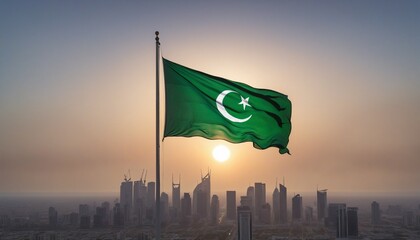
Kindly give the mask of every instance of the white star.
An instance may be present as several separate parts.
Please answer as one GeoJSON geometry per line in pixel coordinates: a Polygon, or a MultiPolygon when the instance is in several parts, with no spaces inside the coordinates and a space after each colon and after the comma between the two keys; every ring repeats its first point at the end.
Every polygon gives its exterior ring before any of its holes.
{"type": "Polygon", "coordinates": [[[247,98],[243,98],[241,95],[241,102],[237,104],[242,104],[243,106],[244,111],[246,107],[247,106],[251,107],[251,105],[247,102],[249,101],[249,97],[247,98]]]}

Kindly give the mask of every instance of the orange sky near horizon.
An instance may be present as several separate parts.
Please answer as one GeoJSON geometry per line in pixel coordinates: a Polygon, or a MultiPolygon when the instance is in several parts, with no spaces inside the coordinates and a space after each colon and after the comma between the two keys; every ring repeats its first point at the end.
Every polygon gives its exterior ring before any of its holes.
{"type": "MultiPolygon", "coordinates": [[[[217,1],[213,3],[165,4],[131,2],[123,3],[98,1],[50,4],[46,1],[39,4],[12,1],[0,3],[1,54],[0,67],[0,193],[19,192],[117,192],[125,174],[130,170],[133,179],[139,178],[143,168],[148,170],[148,180],[154,181],[155,173],[155,94],[155,65],[154,31],[159,29],[163,56],[185,66],[259,88],[271,89],[287,95],[292,102],[292,130],[289,146],[292,155],[280,155],[277,149],[257,150],[250,143],[234,144],[197,138],[166,138],[162,145],[162,190],[169,192],[172,174],[182,177],[182,192],[192,192],[202,173],[212,169],[212,190],[221,192],[234,189],[241,193],[255,182],[266,182],[268,193],[273,191],[276,180],[285,177],[290,192],[315,191],[317,186],[337,192],[407,192],[419,194],[420,120],[420,81],[419,10],[419,2],[337,2],[314,3],[309,1],[229,4],[217,1]],[[212,158],[212,149],[222,143],[231,150],[231,158],[222,164],[212,158]]],[[[162,93],[161,130],[164,122],[164,97],[162,93]]],[[[163,77],[160,86],[163,94],[163,77]]]]}

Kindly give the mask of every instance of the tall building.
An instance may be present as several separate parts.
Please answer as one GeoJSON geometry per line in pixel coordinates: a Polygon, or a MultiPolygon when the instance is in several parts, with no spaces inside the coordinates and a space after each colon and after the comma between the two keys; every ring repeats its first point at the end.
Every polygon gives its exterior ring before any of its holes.
{"type": "Polygon", "coordinates": [[[227,191],[226,194],[227,208],[227,212],[226,216],[228,220],[235,220],[236,218],[236,191],[227,191]]]}
{"type": "Polygon", "coordinates": [[[217,195],[213,195],[211,201],[210,218],[210,223],[214,225],[217,224],[218,224],[219,218],[219,205],[220,205],[218,196],[217,195]]]}
{"type": "Polygon", "coordinates": [[[81,230],[82,229],[89,229],[90,227],[90,218],[89,205],[85,204],[80,204],[79,207],[79,215],[80,221],[79,221],[81,230]]]}
{"type": "Polygon", "coordinates": [[[104,207],[97,207],[94,216],[93,221],[93,225],[95,228],[99,228],[107,226],[106,225],[106,208],[104,207]]]}
{"type": "Polygon", "coordinates": [[[105,209],[105,216],[104,225],[107,226],[111,224],[111,206],[109,202],[106,201],[101,203],[101,207],[105,209]]]}
{"type": "Polygon", "coordinates": [[[280,223],[280,194],[279,190],[276,185],[275,189],[274,189],[272,198],[273,200],[273,207],[274,223],[276,224],[280,223]]]}
{"type": "Polygon", "coordinates": [[[337,225],[338,213],[339,209],[346,209],[346,204],[344,203],[330,203],[328,206],[328,218],[326,222],[328,227],[332,229],[337,229],[337,225]]]}
{"type": "Polygon", "coordinates": [[[309,206],[306,206],[305,209],[305,222],[310,224],[311,222],[312,224],[313,218],[313,208],[309,206]]]}
{"type": "Polygon", "coordinates": [[[49,207],[48,216],[49,216],[48,220],[49,218],[49,225],[53,227],[57,226],[58,224],[58,213],[54,207],[49,207]]]}
{"type": "Polygon", "coordinates": [[[146,208],[147,190],[146,181],[141,178],[140,180],[136,181],[134,181],[134,185],[133,204],[133,215],[136,220],[136,221],[140,226],[143,222],[143,218],[144,220],[146,212],[146,208]]]}
{"type": "Polygon", "coordinates": [[[252,216],[251,209],[247,206],[241,206],[237,207],[237,229],[238,227],[237,235],[237,239],[240,240],[251,240],[252,238],[252,216]]]}
{"type": "Polygon", "coordinates": [[[376,225],[380,223],[381,213],[380,206],[378,202],[374,201],[371,204],[371,220],[372,224],[376,225]]]}
{"type": "Polygon", "coordinates": [[[172,209],[174,218],[178,218],[179,212],[180,214],[181,204],[181,199],[180,195],[181,185],[180,179],[178,183],[174,183],[173,178],[172,180],[172,209]]]}
{"type": "Polygon", "coordinates": [[[317,190],[317,217],[318,221],[324,221],[327,215],[327,191],[326,189],[324,190],[317,190]]]}
{"type": "Polygon", "coordinates": [[[280,207],[279,211],[280,217],[280,223],[284,224],[287,223],[287,189],[284,185],[280,184],[279,192],[280,202],[280,207]]]}
{"type": "Polygon", "coordinates": [[[240,206],[248,206],[251,210],[252,204],[252,198],[251,198],[248,196],[241,196],[240,199],[240,206]]]}
{"type": "Polygon", "coordinates": [[[256,219],[259,219],[260,214],[262,207],[266,202],[266,187],[265,183],[255,183],[255,211],[256,219]]]}
{"type": "Polygon", "coordinates": [[[125,217],[124,216],[123,209],[121,207],[120,203],[116,203],[114,207],[113,208],[113,225],[117,227],[121,227],[124,226],[124,221],[125,217]]]}
{"type": "Polygon", "coordinates": [[[339,238],[347,238],[348,236],[348,225],[347,210],[345,205],[338,205],[337,208],[336,228],[336,237],[339,238]]]}
{"type": "Polygon", "coordinates": [[[246,196],[248,197],[250,205],[249,204],[251,211],[252,215],[255,216],[255,190],[254,186],[249,186],[247,189],[247,194],[246,196]]]}
{"type": "Polygon", "coordinates": [[[271,207],[269,203],[265,203],[261,208],[260,212],[259,221],[260,223],[265,224],[270,224],[271,222],[271,207]]]}
{"type": "Polygon", "coordinates": [[[146,207],[146,218],[149,222],[153,221],[153,220],[155,216],[155,208],[156,202],[155,204],[156,199],[155,197],[156,191],[155,186],[155,182],[148,182],[147,187],[146,207]]]}
{"type": "Polygon", "coordinates": [[[130,223],[132,210],[133,202],[133,182],[131,181],[131,177],[130,179],[124,178],[124,181],[121,183],[120,188],[120,205],[122,208],[124,213],[125,221],[130,223]]]}
{"type": "Polygon", "coordinates": [[[193,216],[198,219],[205,218],[209,217],[210,205],[210,172],[208,172],[205,176],[201,178],[201,182],[196,186],[193,192],[193,216]]]}
{"type": "Polygon", "coordinates": [[[85,204],[80,204],[79,207],[79,217],[86,216],[90,216],[89,207],[89,205],[85,204]]]}
{"type": "Polygon", "coordinates": [[[192,201],[189,193],[184,193],[184,197],[181,200],[181,222],[185,224],[186,224],[187,222],[188,224],[192,214],[192,201]]]}
{"type": "Polygon", "coordinates": [[[297,221],[302,220],[303,207],[302,198],[300,194],[296,194],[292,199],[292,219],[293,221],[297,221]]]}
{"type": "Polygon", "coordinates": [[[160,199],[161,207],[160,209],[161,221],[162,224],[165,224],[169,222],[169,196],[167,193],[163,192],[162,191],[160,199]]]}
{"type": "Polygon", "coordinates": [[[347,229],[348,237],[353,238],[357,238],[359,234],[358,229],[358,208],[356,207],[348,207],[347,210],[347,229]]]}

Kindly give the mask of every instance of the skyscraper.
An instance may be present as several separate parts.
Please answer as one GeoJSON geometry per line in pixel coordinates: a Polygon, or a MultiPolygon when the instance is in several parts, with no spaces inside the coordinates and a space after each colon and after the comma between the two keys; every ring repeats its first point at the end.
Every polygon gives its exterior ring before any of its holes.
{"type": "Polygon", "coordinates": [[[226,194],[227,208],[227,212],[226,216],[228,220],[235,220],[236,218],[236,191],[227,191],[226,194]]]}
{"type": "Polygon", "coordinates": [[[344,203],[330,203],[328,206],[328,217],[327,222],[326,222],[329,228],[333,229],[337,229],[338,217],[338,213],[339,209],[346,209],[346,204],[344,203]]]}
{"type": "Polygon", "coordinates": [[[180,193],[181,187],[181,182],[179,181],[178,183],[174,183],[173,178],[172,180],[172,210],[175,218],[178,218],[179,213],[180,215],[181,203],[180,193]]]}
{"type": "Polygon", "coordinates": [[[131,218],[132,209],[133,203],[133,183],[130,177],[130,179],[125,178],[123,182],[121,182],[120,189],[120,204],[123,210],[124,215],[125,219],[126,222],[130,222],[131,218]]]}
{"type": "Polygon", "coordinates": [[[147,190],[146,181],[141,178],[139,181],[134,181],[134,187],[133,208],[133,214],[137,221],[137,223],[141,225],[143,223],[143,219],[145,216],[146,208],[147,190]]]}
{"type": "Polygon", "coordinates": [[[193,192],[193,216],[198,219],[205,218],[209,217],[210,203],[210,172],[208,172],[205,176],[201,178],[201,182],[196,186],[193,192]]]}
{"type": "Polygon", "coordinates": [[[213,195],[211,201],[210,218],[210,223],[214,225],[217,224],[218,224],[219,214],[219,205],[220,205],[218,196],[217,195],[213,195]]]}
{"type": "Polygon", "coordinates": [[[257,219],[259,219],[261,208],[262,210],[262,206],[266,203],[266,187],[265,183],[255,183],[255,214],[257,219]]]}
{"type": "Polygon", "coordinates": [[[339,238],[347,238],[348,236],[348,222],[346,206],[344,205],[338,205],[337,208],[336,228],[336,237],[339,238]]]}
{"type": "Polygon", "coordinates": [[[184,193],[184,197],[181,200],[181,222],[185,224],[189,223],[191,217],[192,211],[192,203],[191,198],[189,193],[184,193]]]}
{"type": "Polygon", "coordinates": [[[85,204],[80,204],[79,207],[79,215],[80,221],[79,221],[81,230],[82,229],[89,229],[90,227],[90,218],[89,205],[85,204]]]}
{"type": "Polygon", "coordinates": [[[358,233],[358,208],[356,207],[348,207],[347,210],[347,229],[348,237],[356,238],[359,234],[358,233]]]}
{"type": "Polygon", "coordinates": [[[303,206],[302,205],[302,198],[299,193],[292,198],[292,219],[293,221],[297,221],[302,219],[303,206]]]}
{"type": "Polygon", "coordinates": [[[167,193],[163,192],[162,191],[160,201],[161,205],[160,212],[161,219],[161,223],[164,224],[168,223],[169,219],[169,196],[167,193]]]}
{"type": "Polygon", "coordinates": [[[250,204],[249,206],[252,214],[253,214],[254,217],[255,215],[255,190],[254,186],[249,186],[247,189],[247,196],[249,200],[249,204],[250,204]]]}
{"type": "Polygon", "coordinates": [[[381,213],[380,206],[378,202],[374,201],[373,201],[371,205],[371,220],[372,224],[376,225],[380,223],[381,213]]]}
{"type": "Polygon", "coordinates": [[[312,224],[313,216],[313,208],[309,206],[306,206],[305,209],[305,222],[310,224],[311,222],[312,224]]]}
{"type": "Polygon", "coordinates": [[[260,211],[259,222],[263,224],[270,224],[271,222],[271,207],[269,203],[264,203],[266,204],[263,204],[260,211]]]}
{"type": "Polygon", "coordinates": [[[317,217],[318,221],[324,221],[325,218],[327,213],[327,191],[326,189],[324,190],[317,190],[317,217]]]}
{"type": "Polygon", "coordinates": [[[48,216],[49,216],[48,220],[49,218],[49,224],[52,228],[53,227],[57,226],[58,222],[58,213],[54,207],[49,207],[48,216]]]}
{"type": "Polygon", "coordinates": [[[287,189],[284,185],[280,184],[279,192],[280,202],[280,207],[279,211],[280,217],[280,223],[284,224],[287,223],[287,189]]]}
{"type": "Polygon", "coordinates": [[[155,204],[156,206],[155,199],[156,190],[155,187],[155,182],[148,182],[147,186],[147,190],[146,209],[146,219],[149,221],[153,221],[153,220],[155,216],[155,204]]]}
{"type": "Polygon", "coordinates": [[[273,197],[272,195],[273,203],[273,207],[274,223],[276,224],[280,223],[280,194],[279,190],[276,186],[273,192],[273,197]]]}
{"type": "Polygon", "coordinates": [[[237,234],[238,236],[237,240],[251,240],[252,238],[252,216],[251,209],[247,206],[241,206],[237,207],[237,224],[238,230],[237,234]]]}

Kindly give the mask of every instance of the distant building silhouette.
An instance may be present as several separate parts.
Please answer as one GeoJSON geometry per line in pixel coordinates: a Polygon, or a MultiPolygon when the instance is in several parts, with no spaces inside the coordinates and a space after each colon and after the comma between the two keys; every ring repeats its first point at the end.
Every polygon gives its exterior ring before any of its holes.
{"type": "Polygon", "coordinates": [[[284,224],[287,223],[287,189],[284,185],[280,184],[279,187],[280,208],[279,211],[280,223],[284,224]]]}
{"type": "Polygon", "coordinates": [[[89,229],[90,227],[90,218],[89,205],[85,204],[80,204],[79,206],[80,228],[83,229],[89,229]]]}
{"type": "Polygon", "coordinates": [[[155,182],[148,182],[147,186],[147,190],[146,209],[146,218],[149,222],[149,223],[153,221],[155,217],[155,205],[156,205],[155,201],[156,188],[155,190],[156,185],[155,182]]]}
{"type": "Polygon", "coordinates": [[[271,222],[271,207],[269,203],[264,203],[266,204],[263,204],[260,211],[259,222],[263,224],[270,224],[271,222]]]}
{"type": "Polygon", "coordinates": [[[336,228],[336,237],[339,238],[347,238],[348,236],[348,225],[347,210],[345,205],[337,205],[337,209],[336,228]]]}
{"type": "Polygon", "coordinates": [[[236,218],[236,191],[227,191],[226,194],[226,203],[227,201],[226,207],[227,205],[226,212],[226,216],[228,220],[235,220],[236,218]]]}
{"type": "Polygon", "coordinates": [[[305,209],[305,222],[310,224],[311,222],[312,224],[313,218],[313,208],[309,206],[306,206],[305,209]]]}
{"type": "Polygon", "coordinates": [[[256,219],[260,220],[260,215],[262,207],[266,202],[266,187],[265,183],[256,183],[254,184],[255,188],[255,211],[256,219]]]}
{"type": "Polygon", "coordinates": [[[122,208],[124,213],[125,219],[126,222],[130,222],[133,204],[133,183],[130,177],[130,179],[125,178],[123,182],[121,182],[120,189],[120,205],[122,208]]]}
{"type": "Polygon", "coordinates": [[[210,218],[210,223],[214,225],[218,224],[219,220],[219,210],[220,206],[219,199],[217,195],[213,195],[211,201],[210,218]]]}
{"type": "Polygon", "coordinates": [[[377,225],[380,224],[381,218],[381,212],[379,203],[375,201],[374,200],[371,204],[371,221],[373,225],[377,225]]]}
{"type": "Polygon", "coordinates": [[[241,196],[240,199],[240,206],[248,206],[251,210],[252,204],[252,198],[251,198],[248,196],[241,196]]]}
{"type": "Polygon", "coordinates": [[[280,223],[280,194],[279,190],[276,185],[275,189],[274,189],[272,197],[273,205],[273,209],[274,223],[276,224],[280,223]]]}
{"type": "Polygon", "coordinates": [[[414,212],[412,211],[405,211],[403,214],[402,220],[404,228],[405,227],[411,227],[415,225],[415,221],[414,212]]]}
{"type": "Polygon", "coordinates": [[[124,221],[125,219],[123,209],[121,207],[120,203],[116,203],[113,209],[113,225],[117,227],[121,227],[124,226],[124,221]]]}
{"type": "Polygon", "coordinates": [[[180,216],[177,215],[180,215],[181,203],[181,195],[180,197],[181,189],[181,183],[179,179],[179,183],[174,183],[173,178],[172,180],[172,218],[176,219],[180,216]]]}
{"type": "Polygon", "coordinates": [[[247,193],[246,197],[247,196],[249,200],[249,205],[252,215],[255,216],[255,190],[254,186],[249,186],[247,189],[247,193]]]}
{"type": "Polygon", "coordinates": [[[193,192],[193,216],[197,219],[204,219],[208,217],[209,216],[210,206],[210,192],[211,194],[210,187],[210,172],[208,172],[205,176],[201,178],[201,182],[196,186],[193,192]]]}
{"type": "Polygon", "coordinates": [[[358,208],[354,207],[348,207],[347,210],[347,229],[348,237],[352,238],[356,238],[359,236],[358,225],[358,208]]]}
{"type": "Polygon", "coordinates": [[[58,224],[58,213],[54,207],[49,207],[48,216],[49,216],[48,220],[49,218],[49,226],[54,227],[56,227],[58,224]]]}
{"type": "Polygon", "coordinates": [[[297,221],[302,220],[303,206],[302,198],[300,194],[296,194],[292,199],[292,219],[293,221],[297,221]]]}
{"type": "Polygon", "coordinates": [[[189,223],[192,213],[192,201],[189,193],[184,193],[184,197],[181,200],[181,222],[185,224],[188,223],[189,223]]]}
{"type": "Polygon", "coordinates": [[[161,223],[163,224],[167,224],[169,221],[169,196],[167,193],[163,192],[162,191],[160,200],[161,206],[160,212],[161,218],[161,223]]]}
{"type": "Polygon", "coordinates": [[[339,208],[340,209],[346,209],[346,204],[344,203],[330,203],[328,206],[328,217],[326,222],[328,227],[331,229],[337,229],[338,215],[339,208]]]}
{"type": "Polygon", "coordinates": [[[140,180],[136,181],[134,181],[133,208],[133,215],[137,224],[141,225],[143,224],[143,220],[146,216],[146,208],[147,194],[147,190],[146,181],[141,178],[140,180]]]}
{"type": "Polygon", "coordinates": [[[252,238],[252,214],[251,209],[247,206],[241,206],[237,207],[237,229],[238,227],[237,235],[237,239],[240,240],[251,240],[252,238]]]}
{"type": "Polygon", "coordinates": [[[95,228],[99,228],[107,226],[106,225],[106,216],[107,216],[106,212],[106,208],[104,207],[97,207],[96,210],[93,220],[93,225],[95,228]]]}
{"type": "Polygon", "coordinates": [[[327,215],[327,190],[317,190],[317,218],[319,222],[324,222],[327,215]]]}

